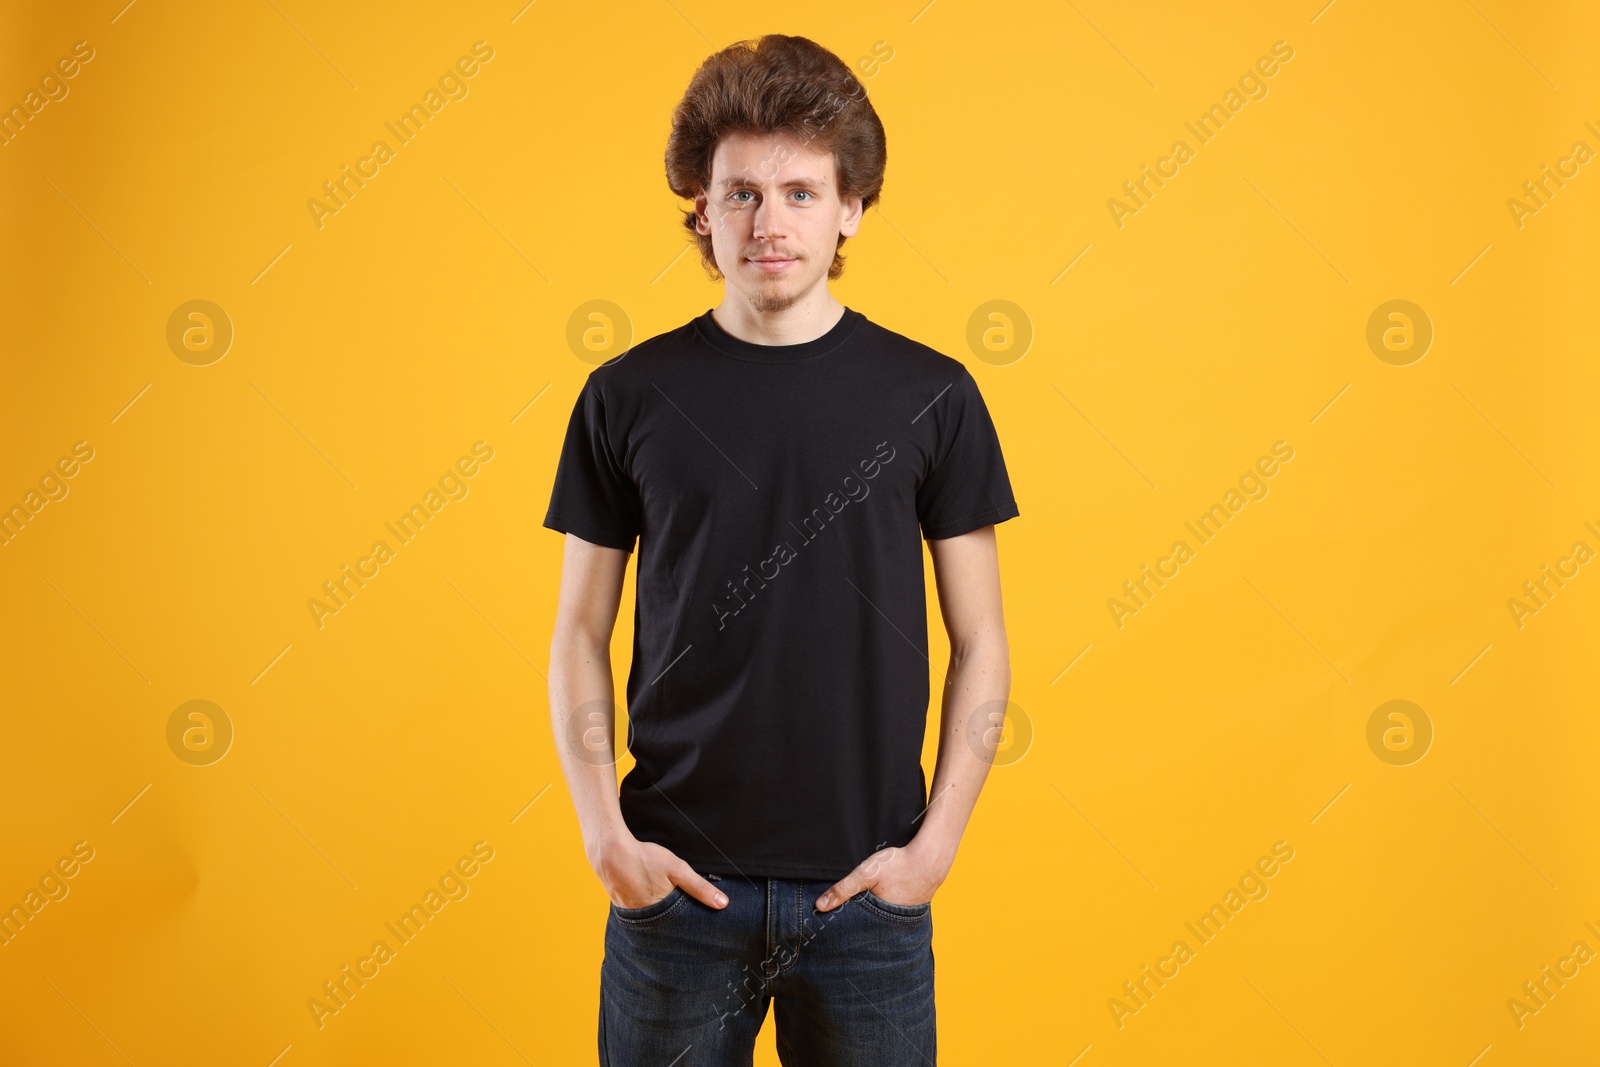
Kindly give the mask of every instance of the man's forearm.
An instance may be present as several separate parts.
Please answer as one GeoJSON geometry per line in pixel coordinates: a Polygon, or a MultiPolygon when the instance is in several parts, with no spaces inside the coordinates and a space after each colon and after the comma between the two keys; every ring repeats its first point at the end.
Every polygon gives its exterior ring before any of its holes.
{"type": "Polygon", "coordinates": [[[553,642],[549,674],[549,693],[553,731],[560,763],[577,814],[586,852],[592,861],[597,844],[608,835],[627,832],[617,794],[617,779],[614,761],[615,707],[609,648],[578,640],[553,642]]]}
{"type": "Polygon", "coordinates": [[[929,795],[929,804],[915,839],[919,849],[928,849],[947,867],[953,862],[960,840],[992,764],[1009,695],[1011,677],[1008,644],[1002,639],[971,648],[963,658],[953,655],[943,692],[940,735],[935,772],[929,795]]]}

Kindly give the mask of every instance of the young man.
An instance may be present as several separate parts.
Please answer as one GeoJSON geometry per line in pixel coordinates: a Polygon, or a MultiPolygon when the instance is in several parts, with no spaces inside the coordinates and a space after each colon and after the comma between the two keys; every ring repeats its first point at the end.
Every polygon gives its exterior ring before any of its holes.
{"type": "Polygon", "coordinates": [[[618,1067],[747,1064],[770,1001],[777,1001],[777,1045],[785,1067],[935,1063],[931,897],[947,875],[989,767],[1010,684],[994,525],[1018,514],[996,432],[975,382],[962,363],[879,326],[833,299],[827,283],[843,270],[839,248],[880,194],[886,155],[883,129],[859,82],[836,56],[805,38],[771,35],[717,52],[700,67],[675,113],[667,154],[668,184],[695,207],[685,217],[710,274],[727,282],[721,303],[680,328],[653,337],[590,373],[572,412],[544,525],[567,535],[549,676],[553,728],[589,860],[611,900],[601,978],[600,1062],[618,1067]],[[616,791],[610,642],[627,561],[638,538],[633,654],[626,692],[632,769],[616,791]],[[930,693],[922,538],[927,538],[952,655],[944,680],[937,764],[930,794],[920,762],[930,693]]]}

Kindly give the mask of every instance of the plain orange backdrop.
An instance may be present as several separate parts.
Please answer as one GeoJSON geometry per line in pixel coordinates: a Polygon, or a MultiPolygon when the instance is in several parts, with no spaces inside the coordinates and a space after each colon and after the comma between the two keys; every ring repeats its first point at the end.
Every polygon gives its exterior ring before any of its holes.
{"type": "MultiPolygon", "coordinates": [[[[586,863],[550,738],[545,677],[562,537],[540,527],[571,399],[596,361],[720,301],[688,247],[661,164],[671,107],[706,54],[765,31],[810,35],[856,67],[889,131],[888,184],[847,251],[841,301],[969,364],[996,419],[1022,514],[999,530],[1014,675],[1012,729],[933,914],[945,1063],[1531,1065],[1573,1062],[1600,1039],[1600,978],[1584,965],[1520,1023],[1509,1003],[1583,941],[1600,950],[1595,654],[1600,582],[1589,562],[1520,619],[1508,604],[1600,526],[1594,354],[1600,178],[1588,162],[1531,213],[1508,205],[1600,126],[1596,11],[1581,3],[1269,4],[814,4],[798,8],[702,2],[381,4],[98,2],[9,5],[0,17],[0,105],[49,98],[0,149],[0,506],[22,505],[80,441],[94,453],[1,549],[0,905],[48,899],[0,953],[0,1061],[146,1064],[593,1063],[605,896],[586,863]],[[1294,57],[1120,227],[1109,204],[1281,40],[1294,57]],[[1109,606],[1280,440],[1294,457],[1120,627],[1109,606]],[[1109,1007],[1280,841],[1294,857],[1136,1013],[1109,1007]],[[494,55],[332,215],[307,207],[479,43],[494,55]],[[323,1025],[306,1005],[434,889],[440,909],[323,1025]],[[381,568],[358,562],[479,441],[494,454],[381,568]],[[1366,340],[1375,311],[1408,300],[1432,330],[1421,358],[1385,359],[1366,340]],[[1420,760],[1398,759],[1368,723],[1396,699],[1430,739],[1420,760]],[[193,300],[227,351],[169,344],[169,322],[193,300]],[[321,626],[307,603],[360,564],[368,580],[321,626]],[[439,881],[481,841],[493,851],[455,898],[439,881]],[[81,40],[94,52],[60,88],[44,80],[81,40]],[[94,857],[40,888],[80,841],[94,857]]],[[[613,652],[620,693],[631,639],[631,572],[613,652]]],[[[929,580],[934,692],[947,653],[929,580]]],[[[757,1062],[776,1064],[769,1019],[757,1062]]]]}

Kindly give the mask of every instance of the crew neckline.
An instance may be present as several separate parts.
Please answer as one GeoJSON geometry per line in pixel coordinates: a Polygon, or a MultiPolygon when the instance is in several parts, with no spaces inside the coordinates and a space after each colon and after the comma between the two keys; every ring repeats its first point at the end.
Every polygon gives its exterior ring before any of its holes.
{"type": "Polygon", "coordinates": [[[850,337],[865,316],[846,305],[844,311],[837,323],[825,333],[809,341],[784,345],[768,345],[751,342],[733,336],[717,323],[710,308],[693,322],[701,337],[720,352],[733,358],[752,362],[773,363],[790,363],[818,358],[836,349],[850,337]]]}

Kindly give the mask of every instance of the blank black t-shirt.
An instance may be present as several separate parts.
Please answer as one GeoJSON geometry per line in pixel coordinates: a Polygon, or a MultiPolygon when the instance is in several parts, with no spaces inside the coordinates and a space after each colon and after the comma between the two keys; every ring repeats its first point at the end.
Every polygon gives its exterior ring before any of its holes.
{"type": "Polygon", "coordinates": [[[705,313],[591,371],[574,405],[543,526],[604,546],[638,552],[633,652],[626,690],[633,767],[619,786],[622,815],[635,837],[666,846],[701,873],[836,880],[880,848],[908,844],[929,799],[921,762],[930,692],[922,538],[948,538],[1019,515],[993,422],[971,374],[961,362],[880,326],[848,307],[836,325],[817,339],[790,345],[761,345],[734,338],[705,313]]]}

